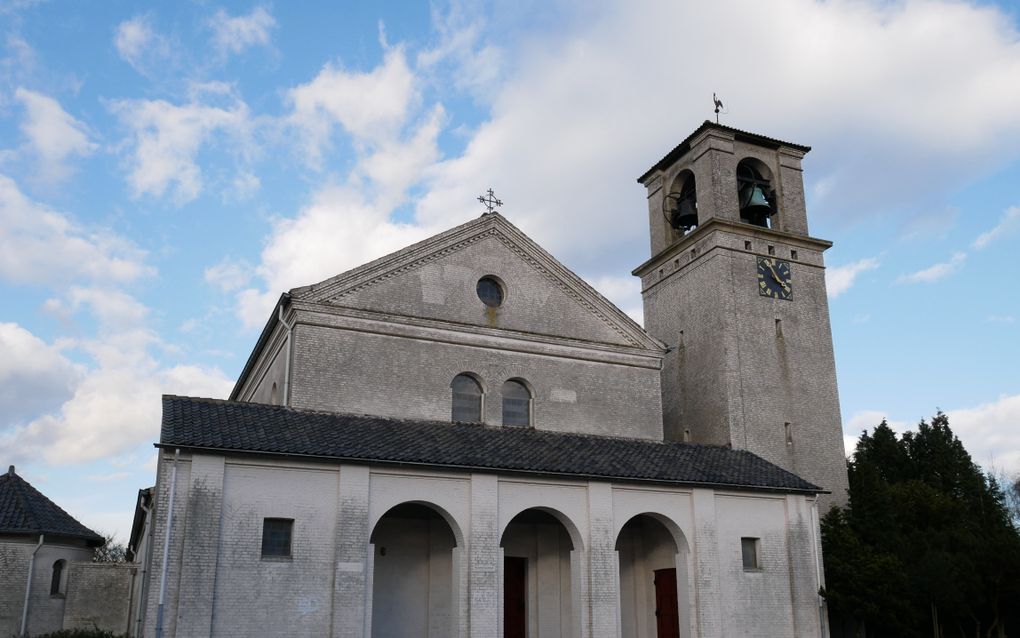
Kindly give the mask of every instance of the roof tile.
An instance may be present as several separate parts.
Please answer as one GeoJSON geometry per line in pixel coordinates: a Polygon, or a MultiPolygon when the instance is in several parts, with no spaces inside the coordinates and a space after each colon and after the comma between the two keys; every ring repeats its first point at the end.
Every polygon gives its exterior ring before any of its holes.
{"type": "Polygon", "coordinates": [[[722,486],[816,493],[823,490],[749,452],[718,446],[619,438],[518,428],[332,413],[250,403],[164,395],[160,446],[279,455],[294,455],[364,462],[411,464],[449,468],[476,469],[681,484],[722,486]]]}

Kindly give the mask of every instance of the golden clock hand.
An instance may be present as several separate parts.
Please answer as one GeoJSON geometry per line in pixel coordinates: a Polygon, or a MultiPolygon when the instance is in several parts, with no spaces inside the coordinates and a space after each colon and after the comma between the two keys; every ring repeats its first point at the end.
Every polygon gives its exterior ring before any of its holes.
{"type": "Polygon", "coordinates": [[[781,285],[784,291],[789,292],[790,290],[789,286],[779,277],[775,270],[773,265],[769,263],[769,268],[772,275],[775,281],[781,285]]]}

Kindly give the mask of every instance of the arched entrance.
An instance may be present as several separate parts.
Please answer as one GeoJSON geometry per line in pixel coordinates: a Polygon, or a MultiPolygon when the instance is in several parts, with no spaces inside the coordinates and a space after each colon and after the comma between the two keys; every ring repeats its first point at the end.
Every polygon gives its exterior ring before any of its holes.
{"type": "Polygon", "coordinates": [[[580,547],[576,545],[572,536],[579,540],[575,530],[573,535],[560,519],[558,513],[536,508],[523,511],[515,516],[504,530],[500,544],[503,549],[503,638],[563,638],[574,635],[573,595],[571,553],[580,547]]]}
{"type": "Polygon", "coordinates": [[[628,520],[619,533],[616,544],[620,565],[620,615],[623,638],[678,638],[688,636],[690,624],[688,597],[687,548],[681,532],[674,524],[654,514],[640,514],[628,520]]]}
{"type": "Polygon", "coordinates": [[[371,538],[374,556],[372,607],[372,635],[379,637],[419,637],[455,635],[458,624],[454,579],[455,575],[453,555],[457,543],[455,533],[445,518],[434,507],[419,503],[403,503],[388,510],[375,526],[371,538]]]}

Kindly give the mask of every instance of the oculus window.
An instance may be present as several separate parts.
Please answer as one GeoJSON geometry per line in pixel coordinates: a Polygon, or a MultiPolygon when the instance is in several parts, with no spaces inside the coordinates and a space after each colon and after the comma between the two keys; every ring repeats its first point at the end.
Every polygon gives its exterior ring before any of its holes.
{"type": "Polygon", "coordinates": [[[458,374],[451,383],[452,399],[452,421],[477,422],[482,421],[482,400],[483,394],[481,386],[478,381],[468,374],[458,374]]]}
{"type": "Polygon", "coordinates": [[[525,384],[517,380],[508,380],[502,385],[502,413],[503,425],[518,426],[529,426],[531,422],[530,418],[531,412],[531,393],[525,384]]]}
{"type": "Polygon", "coordinates": [[[293,519],[273,518],[264,518],[261,553],[262,557],[291,557],[291,549],[293,525],[293,519]]]}
{"type": "Polygon", "coordinates": [[[495,277],[487,276],[482,278],[477,282],[476,291],[479,298],[486,306],[493,307],[498,307],[502,305],[504,298],[503,287],[495,277]]]}

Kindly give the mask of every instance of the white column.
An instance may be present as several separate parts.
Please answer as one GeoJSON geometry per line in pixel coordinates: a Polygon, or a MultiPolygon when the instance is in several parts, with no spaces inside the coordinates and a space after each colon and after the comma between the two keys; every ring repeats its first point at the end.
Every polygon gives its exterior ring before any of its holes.
{"type": "Polygon", "coordinates": [[[469,594],[468,599],[469,633],[470,637],[487,638],[496,635],[501,629],[498,611],[502,592],[500,534],[498,515],[498,480],[496,476],[484,474],[471,474],[470,514],[470,528],[468,532],[468,557],[469,567],[468,582],[469,594]]]}
{"type": "Polygon", "coordinates": [[[615,550],[615,540],[613,520],[613,498],[611,484],[591,482],[588,484],[589,534],[588,561],[589,569],[588,592],[591,614],[591,637],[596,638],[615,638],[619,624],[620,604],[618,562],[618,556],[615,550]]]}
{"type": "Polygon", "coordinates": [[[371,563],[368,522],[369,510],[369,470],[367,466],[345,465],[340,467],[336,559],[333,598],[333,619],[332,636],[340,638],[366,638],[370,635],[371,613],[371,563]]]}
{"type": "Polygon", "coordinates": [[[187,489],[188,493],[179,590],[179,604],[174,635],[187,636],[211,635],[213,610],[215,605],[215,579],[218,566],[225,460],[222,456],[197,455],[192,456],[190,479],[187,489]]]}
{"type": "Polygon", "coordinates": [[[694,541],[692,550],[695,558],[693,562],[695,573],[693,578],[695,586],[694,597],[695,613],[698,625],[696,635],[700,638],[722,638],[722,612],[720,583],[719,548],[714,491],[705,489],[695,489],[692,496],[694,525],[694,541]]]}
{"type": "Polygon", "coordinates": [[[796,636],[815,637],[821,636],[826,628],[822,616],[824,612],[823,601],[818,592],[823,583],[819,581],[821,565],[817,560],[816,549],[818,535],[810,501],[804,495],[787,495],[786,500],[787,528],[787,539],[793,624],[796,636]]]}

